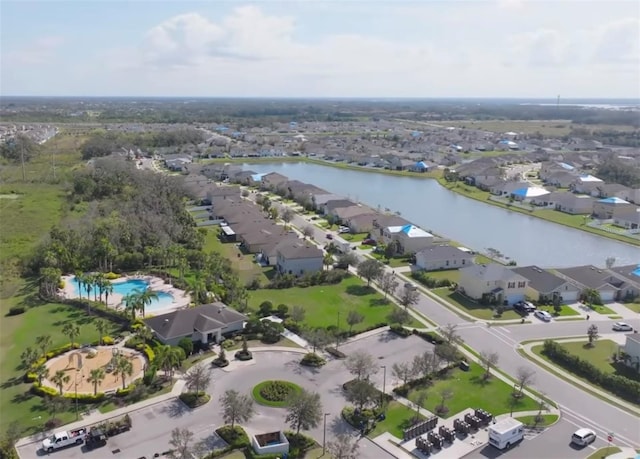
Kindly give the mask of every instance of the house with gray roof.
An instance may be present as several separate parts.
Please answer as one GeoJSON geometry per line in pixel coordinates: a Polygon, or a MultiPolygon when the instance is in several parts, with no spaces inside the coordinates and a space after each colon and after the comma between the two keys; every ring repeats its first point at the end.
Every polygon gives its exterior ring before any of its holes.
{"type": "Polygon", "coordinates": [[[621,293],[620,299],[624,300],[637,298],[640,294],[640,263],[634,264],[610,268],[609,270],[617,276],[622,278],[628,283],[627,290],[621,293]]]}
{"type": "Polygon", "coordinates": [[[614,225],[631,230],[632,233],[637,233],[640,229],[640,208],[636,207],[637,208],[626,209],[618,211],[613,215],[613,221],[614,225]]]}
{"type": "Polygon", "coordinates": [[[317,272],[323,270],[323,263],[324,253],[316,246],[310,242],[297,239],[298,240],[284,241],[277,245],[275,249],[277,260],[276,265],[278,272],[285,274],[292,274],[296,276],[317,272]]]}
{"type": "Polygon", "coordinates": [[[321,208],[321,212],[325,215],[335,215],[334,213],[335,209],[342,208],[352,207],[357,207],[357,203],[345,198],[340,198],[335,199],[327,200],[321,208]]]}
{"type": "Polygon", "coordinates": [[[152,330],[154,334],[163,344],[176,345],[182,338],[187,338],[197,343],[207,344],[220,342],[224,336],[242,330],[248,317],[220,302],[197,306],[193,308],[182,309],[144,319],[145,324],[152,330]]]}
{"type": "Polygon", "coordinates": [[[355,215],[343,219],[342,223],[350,228],[351,232],[356,234],[359,233],[369,233],[373,231],[374,227],[374,223],[379,217],[380,219],[380,214],[376,212],[370,212],[368,213],[355,215]]]}
{"type": "Polygon", "coordinates": [[[525,295],[534,301],[545,303],[551,303],[555,297],[559,297],[562,303],[573,303],[578,301],[581,291],[579,287],[569,281],[536,266],[520,267],[511,269],[528,280],[527,287],[525,291],[525,295]]]}
{"type": "Polygon", "coordinates": [[[635,205],[617,197],[608,197],[610,198],[599,199],[593,203],[593,216],[599,219],[612,219],[617,214],[622,214],[633,209],[638,209],[635,205]]]}
{"type": "Polygon", "coordinates": [[[416,253],[416,267],[427,271],[457,269],[474,264],[474,255],[467,251],[460,250],[459,248],[447,245],[440,245],[422,249],[416,253]]]}
{"type": "Polygon", "coordinates": [[[460,275],[458,286],[459,290],[467,296],[477,301],[495,302],[507,306],[513,306],[514,303],[525,300],[525,294],[528,283],[527,279],[516,272],[502,265],[494,263],[477,265],[461,268],[459,271],[460,275]]]}
{"type": "Polygon", "coordinates": [[[584,195],[579,195],[568,192],[556,192],[551,194],[551,200],[554,204],[554,208],[559,211],[574,215],[590,215],[593,211],[593,207],[595,199],[590,196],[584,195]]]}
{"type": "Polygon", "coordinates": [[[602,301],[607,302],[615,301],[624,299],[630,293],[637,293],[636,286],[631,282],[615,272],[605,269],[598,268],[592,265],[585,265],[576,267],[556,269],[556,271],[559,276],[578,286],[582,292],[586,289],[594,289],[598,292],[602,301]]]}
{"type": "Polygon", "coordinates": [[[272,173],[268,173],[261,177],[261,188],[268,190],[275,190],[281,185],[285,183],[289,180],[287,176],[274,172],[270,172],[272,173]]]}

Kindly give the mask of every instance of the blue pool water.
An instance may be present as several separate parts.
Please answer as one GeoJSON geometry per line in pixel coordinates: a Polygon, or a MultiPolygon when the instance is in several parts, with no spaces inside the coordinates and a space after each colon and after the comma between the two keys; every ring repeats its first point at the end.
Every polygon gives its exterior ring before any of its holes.
{"type": "MultiPolygon", "coordinates": [[[[129,294],[135,290],[144,291],[148,289],[148,283],[141,279],[129,279],[122,282],[112,282],[113,293],[124,296],[129,294]]],[[[172,305],[174,298],[171,294],[164,292],[156,292],[158,296],[158,300],[153,300],[145,309],[146,312],[150,312],[156,310],[164,309],[172,305]]],[[[79,285],[75,277],[70,280],[74,288],[74,293],[79,296],[79,285]]],[[[86,298],[87,294],[86,290],[83,286],[82,292],[82,296],[86,298]]],[[[94,294],[92,289],[90,296],[92,299],[94,294]]],[[[108,301],[112,304],[111,300],[108,301]]]]}

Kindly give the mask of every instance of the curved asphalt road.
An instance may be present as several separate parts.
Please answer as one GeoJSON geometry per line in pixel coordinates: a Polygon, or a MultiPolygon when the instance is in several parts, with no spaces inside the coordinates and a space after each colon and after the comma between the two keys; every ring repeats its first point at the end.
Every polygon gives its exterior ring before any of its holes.
{"type": "MultiPolygon", "coordinates": [[[[616,445],[638,447],[640,443],[640,419],[600,399],[557,377],[516,353],[516,346],[522,341],[534,339],[542,340],[572,336],[586,336],[587,321],[576,321],[543,323],[532,317],[533,324],[494,325],[490,327],[481,322],[473,322],[462,318],[425,294],[421,293],[419,303],[412,307],[440,326],[457,323],[460,335],[465,343],[477,351],[490,351],[499,353],[499,368],[510,375],[515,375],[520,367],[526,367],[535,370],[536,374],[532,387],[558,403],[566,420],[580,427],[593,428],[600,437],[605,437],[610,432],[614,433],[616,445]]],[[[322,246],[328,241],[326,237],[327,231],[317,227],[299,214],[295,214],[291,224],[299,228],[311,225],[314,231],[314,237],[322,246]]],[[[598,324],[601,331],[610,330],[614,320],[591,320],[598,324]]],[[[640,328],[640,319],[628,321],[635,329],[640,328]]],[[[360,260],[366,259],[362,253],[357,250],[354,252],[360,260]]]]}

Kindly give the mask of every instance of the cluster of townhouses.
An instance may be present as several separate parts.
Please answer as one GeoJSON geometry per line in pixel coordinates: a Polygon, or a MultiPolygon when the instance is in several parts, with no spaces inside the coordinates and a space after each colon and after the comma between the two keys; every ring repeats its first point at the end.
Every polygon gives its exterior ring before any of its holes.
{"type": "Polygon", "coordinates": [[[533,206],[552,209],[569,214],[591,216],[633,233],[640,233],[640,188],[632,188],[615,183],[608,183],[597,177],[585,172],[577,166],[561,161],[542,162],[538,175],[542,184],[535,184],[521,176],[505,177],[505,170],[494,165],[486,167],[476,163],[461,166],[456,171],[461,179],[468,183],[497,196],[528,203],[533,206]]]}

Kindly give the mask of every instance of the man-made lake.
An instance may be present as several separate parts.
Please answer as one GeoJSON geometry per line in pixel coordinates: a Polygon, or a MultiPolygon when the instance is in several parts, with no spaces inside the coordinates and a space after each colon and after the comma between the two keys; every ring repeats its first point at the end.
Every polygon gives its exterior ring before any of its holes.
{"type": "Polygon", "coordinates": [[[398,176],[336,168],[306,163],[266,163],[256,164],[246,163],[243,167],[258,173],[277,172],[290,178],[313,184],[333,193],[339,194],[361,202],[374,208],[389,209],[426,230],[457,241],[477,251],[484,251],[488,248],[495,248],[522,266],[532,264],[544,267],[563,267],[590,264],[603,267],[607,257],[616,257],[616,265],[640,263],[640,248],[601,237],[464,197],[446,189],[434,180],[398,176]]]}

